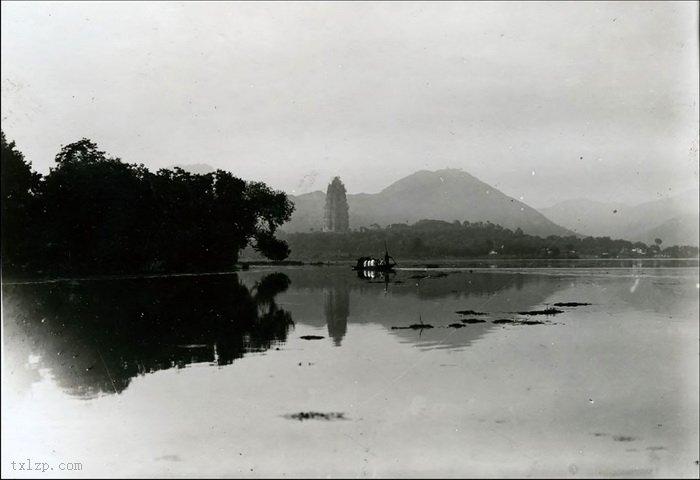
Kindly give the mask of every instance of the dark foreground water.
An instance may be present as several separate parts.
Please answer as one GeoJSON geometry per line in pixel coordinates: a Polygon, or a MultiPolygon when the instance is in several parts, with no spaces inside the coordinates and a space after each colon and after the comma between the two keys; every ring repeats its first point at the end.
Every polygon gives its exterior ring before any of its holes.
{"type": "Polygon", "coordinates": [[[3,285],[2,477],[228,476],[233,477],[507,477],[698,477],[699,332],[698,325],[698,261],[538,265],[451,265],[444,268],[402,270],[389,278],[361,278],[347,267],[260,268],[236,274],[126,279],[81,280],[3,285]]]}

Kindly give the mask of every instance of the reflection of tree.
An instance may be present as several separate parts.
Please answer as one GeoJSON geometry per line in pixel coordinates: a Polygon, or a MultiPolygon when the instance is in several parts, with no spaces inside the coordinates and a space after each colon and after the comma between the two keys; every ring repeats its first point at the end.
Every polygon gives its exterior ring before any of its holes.
{"type": "Polygon", "coordinates": [[[324,288],[324,310],[329,336],[333,339],[336,346],[340,346],[341,342],[347,331],[347,322],[349,314],[349,290],[347,284],[337,284],[330,288],[324,288]]]}
{"type": "Polygon", "coordinates": [[[102,392],[120,392],[128,386],[132,378],[140,374],[204,361],[225,365],[251,351],[264,351],[285,340],[293,322],[290,314],[276,305],[274,297],[288,288],[290,281],[286,275],[278,273],[263,278],[249,289],[241,283],[236,275],[148,278],[135,279],[3,286],[4,327],[9,331],[7,349],[12,350],[14,345],[31,345],[31,352],[41,357],[41,365],[49,369],[60,385],[72,394],[90,396],[102,392]]]}

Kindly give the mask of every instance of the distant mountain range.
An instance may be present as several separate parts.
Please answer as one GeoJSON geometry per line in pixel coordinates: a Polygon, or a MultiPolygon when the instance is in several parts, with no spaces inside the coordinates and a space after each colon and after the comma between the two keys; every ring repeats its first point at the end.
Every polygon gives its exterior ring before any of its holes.
{"type": "Polygon", "coordinates": [[[698,190],[691,190],[676,196],[653,201],[634,206],[618,203],[610,203],[598,202],[587,199],[568,200],[547,208],[541,208],[540,212],[555,222],[580,234],[596,236],[607,236],[652,244],[657,237],[664,241],[662,246],[679,245],[698,245],[700,209],[698,205],[698,190]]]}
{"type": "MultiPolygon", "coordinates": [[[[556,224],[528,205],[507,195],[463,171],[454,169],[434,171],[419,171],[392,184],[377,194],[347,194],[351,228],[382,226],[397,223],[411,224],[423,219],[430,219],[450,221],[491,222],[513,230],[520,228],[526,233],[542,236],[553,235],[569,235],[573,232],[556,224]]],[[[325,192],[317,191],[306,194],[290,197],[296,208],[291,220],[281,228],[288,232],[320,231],[323,226],[323,213],[325,202],[325,192]]]]}
{"type": "MultiPolygon", "coordinates": [[[[423,219],[430,219],[450,221],[490,222],[512,229],[520,228],[526,233],[542,236],[557,235],[606,236],[651,244],[659,237],[663,242],[662,246],[699,244],[700,209],[698,205],[698,190],[691,190],[675,196],[635,205],[579,199],[563,201],[550,207],[537,210],[507,195],[458,168],[434,171],[419,171],[392,184],[377,194],[347,194],[350,213],[350,228],[385,226],[395,223],[414,223],[423,219]]],[[[295,211],[291,220],[281,228],[287,232],[321,231],[323,224],[323,214],[326,194],[320,190],[310,193],[289,197],[295,204],[295,211]]],[[[215,171],[209,164],[176,165],[191,173],[205,174],[215,171]]]]}

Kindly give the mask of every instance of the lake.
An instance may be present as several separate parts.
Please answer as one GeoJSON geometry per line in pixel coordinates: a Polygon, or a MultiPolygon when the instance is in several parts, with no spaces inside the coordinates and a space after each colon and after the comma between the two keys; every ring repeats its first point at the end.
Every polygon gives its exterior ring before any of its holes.
{"type": "Polygon", "coordinates": [[[699,380],[698,261],[609,261],[601,262],[459,262],[426,269],[418,263],[387,277],[359,276],[347,266],[252,267],[247,271],[225,274],[86,279],[3,285],[4,365],[2,399],[2,474],[3,478],[182,476],[218,477],[698,477],[699,380]]]}

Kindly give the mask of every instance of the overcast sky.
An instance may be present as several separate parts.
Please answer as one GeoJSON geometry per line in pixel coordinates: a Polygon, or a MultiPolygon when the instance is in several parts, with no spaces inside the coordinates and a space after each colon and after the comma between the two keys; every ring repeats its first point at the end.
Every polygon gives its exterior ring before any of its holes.
{"type": "Polygon", "coordinates": [[[350,193],[375,192],[420,169],[460,168],[537,208],[575,197],[635,203],[696,188],[698,184],[698,8],[696,2],[557,2],[553,3],[365,2],[232,2],[115,2],[2,2],[2,129],[41,173],[47,172],[61,146],[87,136],[111,155],[155,169],[175,164],[205,163],[294,194],[325,189],[332,176],[339,175],[350,193]]]}

